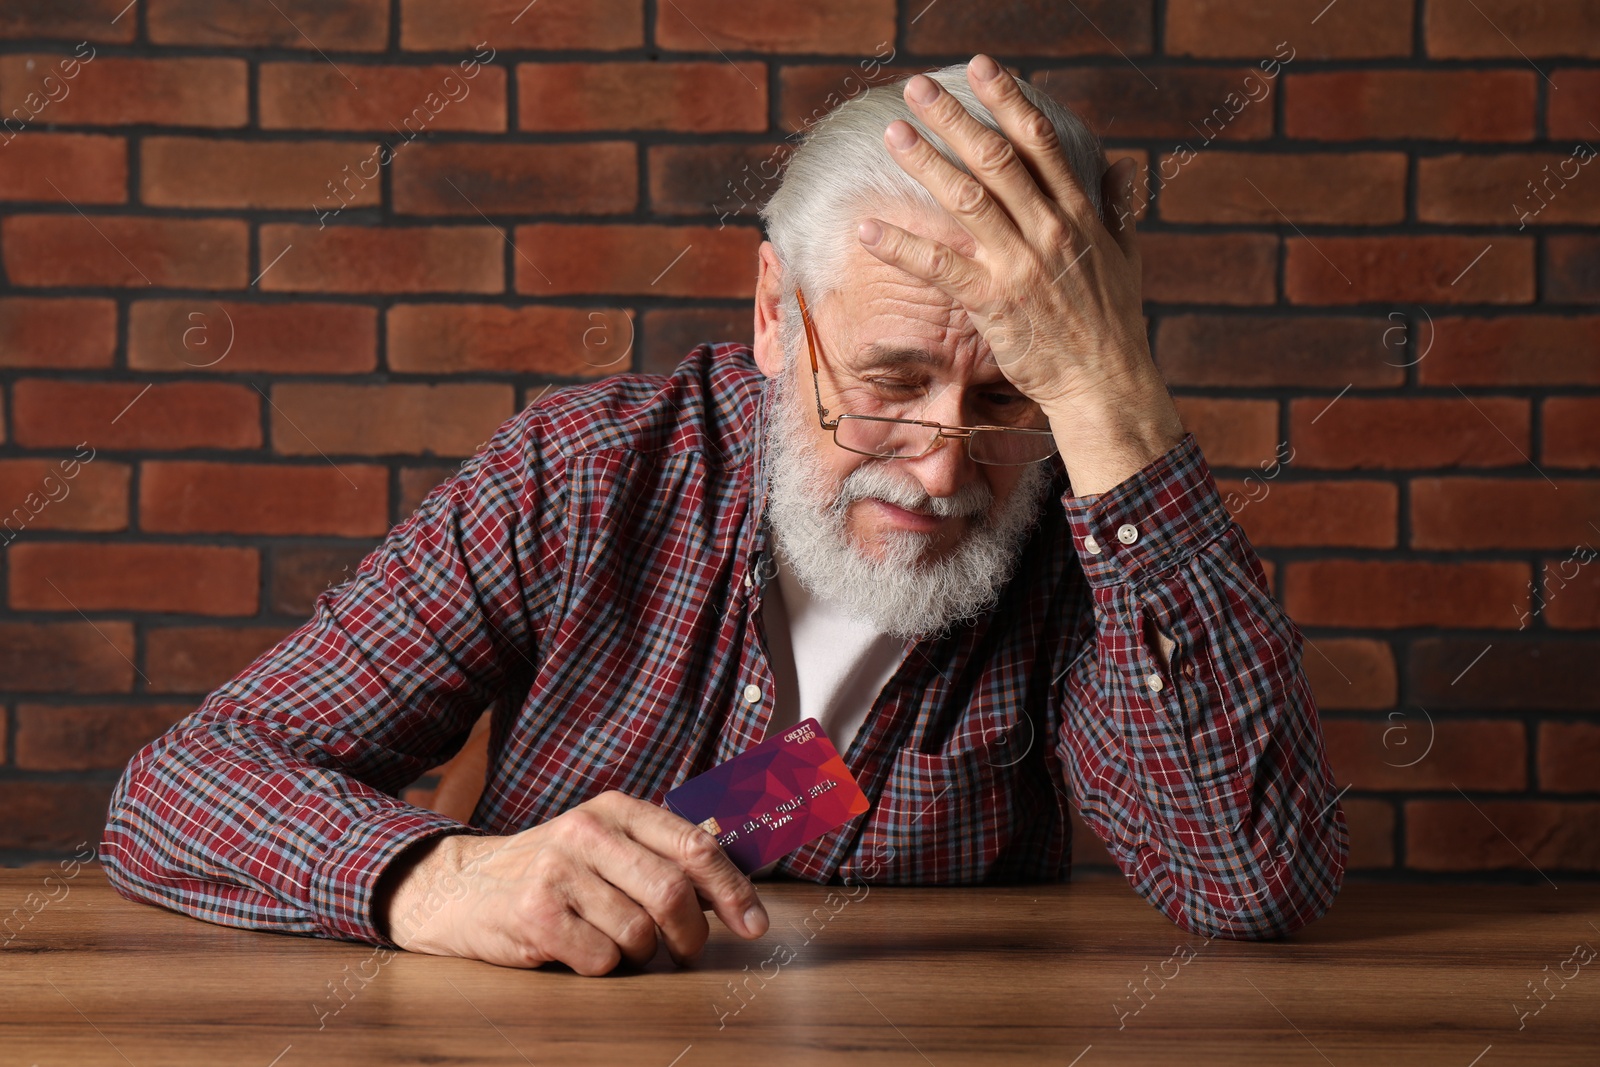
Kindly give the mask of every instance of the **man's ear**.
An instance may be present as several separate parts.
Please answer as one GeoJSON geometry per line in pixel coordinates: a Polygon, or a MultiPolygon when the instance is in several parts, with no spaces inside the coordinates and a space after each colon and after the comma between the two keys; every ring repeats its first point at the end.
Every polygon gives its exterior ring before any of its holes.
{"type": "Polygon", "coordinates": [[[783,270],[772,244],[764,240],[759,247],[758,281],[754,305],[754,329],[753,352],[759,369],[769,378],[777,377],[783,370],[783,355],[779,332],[780,303],[784,281],[783,270]]]}

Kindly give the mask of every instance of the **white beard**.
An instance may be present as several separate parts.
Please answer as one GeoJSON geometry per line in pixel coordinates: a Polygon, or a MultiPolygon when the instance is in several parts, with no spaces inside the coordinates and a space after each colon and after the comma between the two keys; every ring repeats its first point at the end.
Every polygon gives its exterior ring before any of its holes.
{"type": "MultiPolygon", "coordinates": [[[[885,468],[892,461],[867,458],[837,485],[828,473],[815,438],[815,406],[790,388],[792,359],[782,373],[764,382],[768,413],[764,450],[772,533],[798,580],[807,591],[888,634],[912,640],[938,632],[990,610],[1010,577],[1028,535],[1043,511],[1042,488],[1053,476],[1049,461],[1027,465],[997,517],[989,514],[994,494],[986,483],[975,480],[948,498],[931,497],[910,474],[897,476],[885,468]],[[911,510],[943,516],[973,515],[961,539],[944,558],[923,562],[940,533],[895,529],[883,533],[881,560],[863,553],[846,526],[846,509],[854,500],[872,496],[911,510]]],[[[948,438],[941,447],[965,448],[965,443],[948,438]]]]}

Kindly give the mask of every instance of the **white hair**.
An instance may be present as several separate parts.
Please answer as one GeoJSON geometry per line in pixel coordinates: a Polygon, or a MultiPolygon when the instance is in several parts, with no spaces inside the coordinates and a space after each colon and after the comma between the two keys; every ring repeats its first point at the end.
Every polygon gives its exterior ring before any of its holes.
{"type": "MultiPolygon", "coordinates": [[[[908,122],[949,161],[966,174],[972,173],[953,149],[915,117],[902,95],[907,77],[869,88],[819,119],[790,156],[777,189],[759,212],[784,273],[781,339],[786,352],[799,334],[798,311],[791,292],[798,283],[812,302],[847,285],[846,254],[855,240],[855,222],[887,203],[941,209],[934,197],[893,159],[883,141],[885,127],[898,118],[908,122]]],[[[1106,168],[1101,141],[1073,111],[1019,78],[1016,83],[1024,96],[1050,120],[1071,167],[1098,214],[1104,217],[1100,184],[1106,168]]],[[[968,84],[965,62],[926,72],[984,125],[999,133],[999,125],[968,84]]]]}

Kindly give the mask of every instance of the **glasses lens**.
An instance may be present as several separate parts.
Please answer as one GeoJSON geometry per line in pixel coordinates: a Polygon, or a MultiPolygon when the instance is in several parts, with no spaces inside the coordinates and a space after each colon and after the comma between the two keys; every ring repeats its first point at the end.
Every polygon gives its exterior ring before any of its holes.
{"type": "MultiPolygon", "coordinates": [[[[883,421],[842,415],[835,433],[836,442],[845,449],[880,458],[916,458],[933,446],[938,434],[937,429],[912,423],[883,421]]],[[[1030,434],[997,430],[975,430],[968,440],[969,454],[974,462],[1001,465],[1016,465],[1039,462],[1056,452],[1056,442],[1051,434],[1030,434]]]]}
{"type": "Polygon", "coordinates": [[[1008,465],[1032,463],[1045,459],[1058,450],[1053,434],[1040,434],[987,430],[977,430],[972,433],[968,443],[970,456],[975,462],[1008,465]]]}
{"type": "Polygon", "coordinates": [[[843,416],[835,432],[837,444],[847,449],[882,458],[916,457],[924,453],[932,445],[938,431],[934,428],[913,424],[843,416]]]}

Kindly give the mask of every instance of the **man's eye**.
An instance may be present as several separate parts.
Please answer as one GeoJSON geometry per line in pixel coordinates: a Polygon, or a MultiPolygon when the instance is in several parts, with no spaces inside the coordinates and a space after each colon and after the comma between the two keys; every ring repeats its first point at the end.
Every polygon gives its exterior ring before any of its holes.
{"type": "Polygon", "coordinates": [[[919,392],[922,386],[903,382],[896,382],[884,379],[866,379],[867,383],[883,391],[897,393],[902,395],[919,392]]]}
{"type": "Polygon", "coordinates": [[[1007,393],[990,393],[985,395],[987,402],[996,407],[1015,407],[1023,403],[1023,398],[1015,394],[1007,393]]]}

